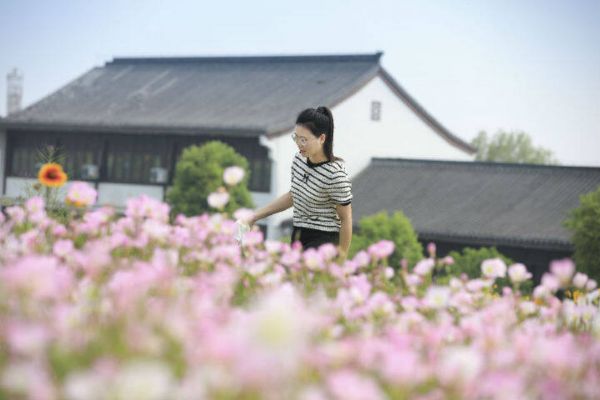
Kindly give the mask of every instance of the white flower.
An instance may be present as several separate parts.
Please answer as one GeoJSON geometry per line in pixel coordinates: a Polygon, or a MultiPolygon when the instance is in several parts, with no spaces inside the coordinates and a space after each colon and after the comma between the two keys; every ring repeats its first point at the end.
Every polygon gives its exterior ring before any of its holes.
{"type": "Polygon", "coordinates": [[[493,258],[495,259],[490,259],[482,261],[481,267],[482,273],[485,277],[493,279],[498,278],[505,278],[506,274],[507,267],[503,260],[499,258],[493,258]]]}
{"type": "Polygon", "coordinates": [[[223,175],[223,179],[225,183],[229,186],[233,186],[241,182],[245,174],[245,172],[243,168],[236,166],[232,166],[225,169],[223,175]]]}
{"type": "Polygon", "coordinates": [[[213,208],[219,209],[219,210],[223,209],[229,200],[229,193],[224,190],[224,188],[220,188],[217,192],[214,192],[209,195],[207,201],[209,205],[213,208]]]}
{"type": "Polygon", "coordinates": [[[443,383],[448,383],[458,381],[461,383],[469,383],[473,381],[481,371],[484,365],[482,355],[473,347],[461,346],[463,347],[451,347],[447,348],[442,351],[441,358],[438,367],[438,372],[443,383]]]}
{"type": "Polygon", "coordinates": [[[424,299],[425,304],[429,307],[437,309],[443,308],[447,306],[450,298],[450,288],[443,286],[432,286],[428,288],[428,289],[424,299]]]}
{"type": "Polygon", "coordinates": [[[513,283],[521,283],[531,278],[533,276],[528,272],[524,264],[517,263],[510,266],[508,272],[510,278],[513,283]]]}
{"type": "Polygon", "coordinates": [[[588,280],[588,276],[587,275],[583,273],[577,272],[574,277],[573,280],[573,285],[579,289],[584,289],[586,284],[588,280]]]}
{"type": "Polygon", "coordinates": [[[134,361],[129,363],[120,371],[115,380],[114,395],[114,399],[161,400],[167,398],[172,393],[175,388],[172,373],[166,364],[158,361],[134,361]]]}
{"type": "Polygon", "coordinates": [[[97,373],[89,371],[73,372],[68,376],[64,385],[65,397],[70,400],[93,400],[106,398],[108,389],[107,382],[97,373]]]}
{"type": "Polygon", "coordinates": [[[535,303],[530,301],[524,301],[520,303],[519,307],[521,311],[524,315],[530,315],[536,312],[537,311],[537,307],[535,303]]]}

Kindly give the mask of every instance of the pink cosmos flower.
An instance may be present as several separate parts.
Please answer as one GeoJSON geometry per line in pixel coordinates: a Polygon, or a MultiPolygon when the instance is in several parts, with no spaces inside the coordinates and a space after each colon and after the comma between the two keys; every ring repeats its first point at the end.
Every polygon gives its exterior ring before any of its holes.
{"type": "Polygon", "coordinates": [[[429,259],[424,259],[418,262],[415,266],[413,270],[414,273],[420,276],[424,276],[430,274],[433,269],[435,265],[435,260],[432,258],[427,258],[429,259]]]}
{"type": "Polygon", "coordinates": [[[330,392],[334,399],[345,400],[374,400],[385,399],[384,394],[371,378],[364,376],[362,376],[353,370],[347,369],[332,373],[327,380],[327,385],[330,392]]]}
{"type": "Polygon", "coordinates": [[[452,265],[456,262],[455,261],[452,256],[446,256],[440,261],[445,265],[452,265]]]}
{"type": "Polygon", "coordinates": [[[92,186],[85,182],[76,181],[71,184],[69,188],[65,199],[66,203],[72,205],[76,207],[89,207],[96,203],[97,196],[97,192],[92,186]]]}
{"type": "Polygon", "coordinates": [[[435,258],[436,252],[436,245],[434,242],[430,242],[427,246],[427,251],[429,255],[431,258],[435,258]]]}
{"type": "Polygon", "coordinates": [[[542,277],[541,284],[545,287],[552,293],[556,292],[559,288],[560,286],[560,282],[556,276],[557,275],[545,273],[542,277]]]}
{"type": "Polygon", "coordinates": [[[250,209],[246,208],[239,208],[239,209],[235,211],[233,215],[235,219],[245,223],[247,223],[251,220],[254,215],[254,211],[250,209]]]}
{"type": "Polygon", "coordinates": [[[314,248],[310,248],[303,252],[303,258],[304,262],[309,269],[314,270],[321,270],[324,268],[322,255],[314,248]]]}
{"type": "Polygon", "coordinates": [[[588,276],[587,275],[583,273],[578,272],[574,275],[573,280],[573,284],[576,288],[580,289],[584,289],[586,284],[588,280],[588,276]]]}
{"type": "Polygon", "coordinates": [[[353,260],[356,264],[358,268],[362,268],[367,266],[369,264],[370,260],[369,254],[365,251],[361,250],[354,256],[353,260]]]}
{"type": "Polygon", "coordinates": [[[67,239],[63,239],[55,242],[53,246],[53,253],[58,257],[64,258],[74,250],[74,246],[72,241],[67,239]]]}
{"type": "Polygon", "coordinates": [[[558,280],[560,287],[566,287],[570,285],[573,275],[575,271],[575,265],[571,259],[566,258],[561,260],[555,260],[550,263],[550,271],[558,280]]]}
{"type": "Polygon", "coordinates": [[[395,246],[394,242],[387,240],[382,240],[368,247],[368,252],[373,258],[378,259],[382,259],[388,257],[393,253],[395,246]]]}

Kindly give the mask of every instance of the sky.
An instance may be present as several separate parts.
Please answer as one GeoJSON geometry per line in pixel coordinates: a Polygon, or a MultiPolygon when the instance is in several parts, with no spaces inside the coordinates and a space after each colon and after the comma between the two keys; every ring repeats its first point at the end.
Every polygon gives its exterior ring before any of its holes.
{"type": "Polygon", "coordinates": [[[0,115],[6,116],[6,74],[16,67],[24,74],[23,106],[28,106],[60,88],[89,70],[117,57],[158,56],[361,54],[383,51],[382,65],[423,107],[449,130],[467,142],[483,130],[491,135],[499,131],[524,131],[530,135],[535,145],[550,149],[562,165],[600,166],[600,7],[600,0],[569,0],[394,1],[372,0],[316,1],[288,2],[283,0],[223,1],[104,0],[69,1],[0,0],[0,115]]]}

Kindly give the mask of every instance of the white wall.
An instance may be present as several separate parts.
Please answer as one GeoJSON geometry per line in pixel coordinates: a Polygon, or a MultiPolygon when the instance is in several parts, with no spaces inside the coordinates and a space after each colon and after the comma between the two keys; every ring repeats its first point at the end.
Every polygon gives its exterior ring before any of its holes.
{"type": "Polygon", "coordinates": [[[160,201],[163,201],[163,187],[154,185],[139,185],[112,183],[99,183],[98,188],[98,205],[110,205],[119,208],[124,208],[128,198],[137,197],[143,194],[160,201]]]}
{"type": "Polygon", "coordinates": [[[335,125],[334,154],[344,158],[349,176],[354,176],[368,165],[372,157],[381,157],[467,161],[471,161],[475,158],[459,148],[451,144],[419,118],[403,101],[394,94],[380,77],[376,77],[358,92],[337,106],[333,110],[335,125]],[[381,119],[377,121],[371,121],[371,101],[381,101],[381,119]]]}
{"type": "MultiPolygon", "coordinates": [[[[382,157],[472,161],[475,157],[453,145],[427,125],[400,99],[393,93],[380,77],[376,77],[355,94],[332,109],[335,121],[334,154],[344,159],[349,176],[353,177],[368,165],[372,157],[382,157]],[[381,120],[371,121],[371,101],[381,101],[381,120]]],[[[291,131],[271,140],[274,156],[274,174],[272,182],[272,200],[290,189],[290,166],[297,149],[290,136],[291,131]]],[[[278,228],[281,222],[292,217],[292,210],[287,211],[267,218],[270,238],[278,238],[281,233],[278,228]]]]}
{"type": "MultiPolygon", "coordinates": [[[[38,182],[38,180],[33,178],[27,178],[13,177],[9,176],[6,180],[5,195],[7,197],[16,198],[20,196],[27,197],[25,196],[29,195],[33,193],[28,193],[28,190],[32,190],[31,187],[34,184],[38,182]]],[[[58,189],[58,198],[63,201],[71,182],[69,182],[62,187],[58,189]]]]}
{"type": "Polygon", "coordinates": [[[0,196],[4,194],[5,192],[4,182],[6,158],[7,153],[6,149],[7,141],[7,135],[5,130],[0,130],[0,196]]]}

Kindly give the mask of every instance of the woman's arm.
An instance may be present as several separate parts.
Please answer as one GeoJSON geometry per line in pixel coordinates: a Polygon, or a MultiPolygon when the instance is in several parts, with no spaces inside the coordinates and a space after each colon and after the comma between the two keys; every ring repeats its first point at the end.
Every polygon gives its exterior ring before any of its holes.
{"type": "Polygon", "coordinates": [[[339,250],[342,260],[346,259],[350,247],[352,236],[352,211],[351,204],[346,205],[336,205],[336,210],[341,222],[339,250]]]}
{"type": "Polygon", "coordinates": [[[291,207],[292,207],[293,203],[291,192],[287,192],[275,200],[259,210],[255,211],[253,218],[249,222],[250,227],[259,220],[269,216],[276,213],[286,210],[291,207]]]}

